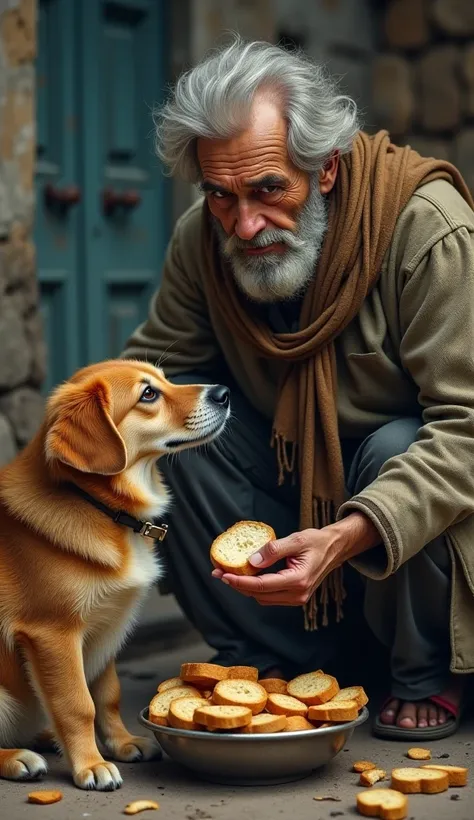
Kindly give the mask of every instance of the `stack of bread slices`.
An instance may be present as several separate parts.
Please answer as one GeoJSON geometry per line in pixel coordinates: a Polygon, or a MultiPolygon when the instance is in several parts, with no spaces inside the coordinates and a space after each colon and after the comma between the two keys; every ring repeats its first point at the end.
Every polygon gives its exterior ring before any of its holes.
{"type": "Polygon", "coordinates": [[[289,681],[274,678],[260,679],[257,668],[244,666],[228,667],[206,663],[186,663],[181,666],[180,676],[163,681],[149,705],[149,719],[153,724],[195,731],[231,731],[248,734],[257,734],[312,730],[355,720],[368,700],[362,686],[340,689],[336,679],[320,670],[301,675],[289,681]]]}

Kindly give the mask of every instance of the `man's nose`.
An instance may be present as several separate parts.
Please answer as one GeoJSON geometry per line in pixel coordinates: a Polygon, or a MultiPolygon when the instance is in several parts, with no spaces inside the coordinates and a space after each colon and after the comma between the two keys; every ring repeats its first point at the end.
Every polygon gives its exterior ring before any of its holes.
{"type": "Polygon", "coordinates": [[[237,214],[233,232],[241,239],[246,240],[251,240],[262,230],[266,227],[266,221],[264,216],[257,209],[246,204],[237,206],[237,214]]]}

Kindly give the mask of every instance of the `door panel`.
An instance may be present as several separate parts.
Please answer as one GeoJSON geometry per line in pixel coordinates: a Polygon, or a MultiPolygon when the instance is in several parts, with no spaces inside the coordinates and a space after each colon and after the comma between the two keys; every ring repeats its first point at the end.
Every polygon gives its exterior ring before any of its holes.
{"type": "MultiPolygon", "coordinates": [[[[88,314],[87,341],[88,361],[119,355],[128,334],[146,314],[149,299],[157,284],[167,233],[163,204],[164,188],[158,162],[153,152],[151,108],[161,98],[163,82],[163,46],[160,25],[161,3],[154,0],[120,0],[116,2],[99,2],[96,7],[95,34],[84,46],[93,51],[95,58],[85,59],[83,66],[83,84],[88,101],[83,133],[87,197],[85,236],[88,314]],[[95,134],[88,124],[88,118],[99,125],[95,134]]],[[[90,15],[83,6],[82,25],[90,31],[90,15]]]]}
{"type": "Polygon", "coordinates": [[[38,8],[37,113],[36,212],[35,235],[38,263],[38,273],[45,333],[48,345],[48,368],[45,388],[46,392],[79,366],[80,356],[78,294],[78,204],[61,203],[54,199],[54,194],[62,196],[78,183],[76,124],[77,97],[75,91],[75,53],[73,11],[74,0],[40,0],[38,8]]]}

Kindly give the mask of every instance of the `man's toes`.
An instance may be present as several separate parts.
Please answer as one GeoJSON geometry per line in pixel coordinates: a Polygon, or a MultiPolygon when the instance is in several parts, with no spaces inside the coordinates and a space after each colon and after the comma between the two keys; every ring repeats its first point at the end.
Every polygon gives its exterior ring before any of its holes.
{"type": "Polygon", "coordinates": [[[397,723],[398,727],[410,729],[416,728],[417,724],[417,706],[413,703],[405,702],[402,706],[398,714],[397,723]]]}
{"type": "Polygon", "coordinates": [[[430,705],[428,708],[428,721],[430,726],[437,726],[438,724],[438,708],[434,705],[430,705]]]}
{"type": "Polygon", "coordinates": [[[442,725],[446,723],[448,718],[446,711],[442,708],[438,708],[437,713],[438,711],[438,717],[437,721],[439,725],[442,725]]]}
{"type": "Polygon", "coordinates": [[[428,725],[428,707],[424,704],[419,704],[417,710],[417,724],[419,728],[426,728],[428,725]]]}
{"type": "Polygon", "coordinates": [[[380,714],[380,719],[383,724],[388,725],[394,725],[396,717],[399,707],[399,700],[393,698],[383,709],[380,714]]]}

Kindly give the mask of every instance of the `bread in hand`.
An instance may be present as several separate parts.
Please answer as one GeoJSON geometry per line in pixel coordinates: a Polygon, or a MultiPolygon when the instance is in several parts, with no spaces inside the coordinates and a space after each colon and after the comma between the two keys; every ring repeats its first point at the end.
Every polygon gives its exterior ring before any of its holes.
{"type": "Polygon", "coordinates": [[[275,532],[270,526],[260,522],[248,521],[239,521],[215,539],[211,547],[210,556],[212,564],[219,570],[236,575],[256,575],[259,571],[258,567],[254,567],[248,562],[248,558],[270,541],[276,538],[275,532]]]}

